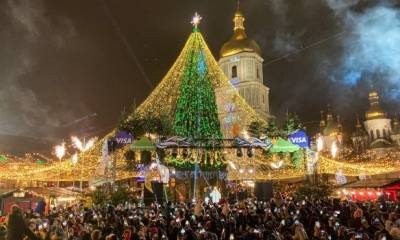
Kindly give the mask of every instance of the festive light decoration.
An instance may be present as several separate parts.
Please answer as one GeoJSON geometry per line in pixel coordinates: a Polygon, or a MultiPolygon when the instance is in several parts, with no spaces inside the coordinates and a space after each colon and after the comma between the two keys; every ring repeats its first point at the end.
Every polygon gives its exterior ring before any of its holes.
{"type": "Polygon", "coordinates": [[[270,164],[272,168],[277,169],[281,168],[283,164],[283,161],[279,161],[278,163],[272,163],[270,164]]]}
{"type": "Polygon", "coordinates": [[[333,158],[335,158],[337,154],[338,150],[336,143],[337,142],[333,142],[331,146],[331,154],[333,158]]]}
{"type": "Polygon", "coordinates": [[[323,139],[320,135],[317,139],[317,150],[318,152],[322,151],[323,147],[323,139]]]}
{"type": "Polygon", "coordinates": [[[229,164],[230,166],[233,170],[237,170],[237,169],[236,165],[232,162],[230,160],[229,164]]]}
{"type": "MultiPolygon", "coordinates": [[[[5,154],[1,154],[9,160],[0,163],[0,179],[24,182],[41,181],[89,181],[95,177],[94,173],[101,159],[93,154],[94,148],[78,155],[81,160],[75,164],[69,159],[61,162],[57,161],[53,161],[39,154],[29,154],[23,157],[17,157],[5,154]],[[35,164],[38,159],[44,159],[49,163],[45,165],[35,164]],[[83,174],[76,174],[78,169],[84,169],[83,174]]],[[[382,174],[388,174],[398,172],[398,165],[400,162],[400,152],[390,152],[370,156],[366,153],[355,158],[343,160],[336,160],[326,157],[325,158],[321,152],[318,164],[318,172],[322,174],[330,174],[335,175],[340,169],[344,175],[356,177],[359,176],[361,169],[366,176],[370,176],[382,174]],[[370,159],[373,157],[374,161],[367,161],[364,159],[370,159]]],[[[236,170],[230,167],[227,178],[230,180],[255,180],[278,179],[303,178],[305,173],[303,168],[297,169],[289,165],[278,169],[274,169],[270,166],[271,161],[266,160],[262,150],[255,150],[255,155],[251,159],[246,156],[239,158],[236,157],[236,149],[230,149],[226,151],[227,164],[229,161],[236,166],[236,170]],[[251,175],[248,170],[243,170],[253,168],[254,172],[251,175]]],[[[139,177],[140,172],[132,172],[126,170],[126,161],[123,155],[127,149],[118,149],[113,156],[117,162],[117,179],[123,179],[135,177],[139,177]]]]}

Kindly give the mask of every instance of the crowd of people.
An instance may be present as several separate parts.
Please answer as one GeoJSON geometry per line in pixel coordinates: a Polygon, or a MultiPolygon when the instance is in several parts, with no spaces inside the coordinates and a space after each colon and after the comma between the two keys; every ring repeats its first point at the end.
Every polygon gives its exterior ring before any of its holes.
{"type": "Polygon", "coordinates": [[[251,198],[241,201],[226,201],[222,198],[219,203],[206,203],[202,202],[190,203],[165,203],[161,205],[156,203],[146,205],[127,202],[121,205],[87,208],[79,204],[66,207],[53,208],[44,216],[29,210],[23,212],[18,206],[13,206],[5,225],[0,226],[0,239],[17,240],[27,239],[86,240],[120,239],[127,240],[185,239],[189,240],[196,239],[226,240],[237,239],[249,240],[254,239],[275,239],[279,240],[290,239],[296,240],[315,239],[368,239],[381,240],[400,239],[400,211],[397,203],[381,200],[377,202],[354,202],[347,200],[330,199],[326,200],[299,200],[279,194],[268,201],[261,201],[251,198]]]}

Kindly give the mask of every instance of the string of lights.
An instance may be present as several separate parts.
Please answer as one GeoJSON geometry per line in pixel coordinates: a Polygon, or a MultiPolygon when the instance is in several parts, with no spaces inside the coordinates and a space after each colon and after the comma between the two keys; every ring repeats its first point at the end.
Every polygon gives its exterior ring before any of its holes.
{"type": "MultiPolygon", "coordinates": [[[[0,162],[0,180],[28,181],[62,181],[90,181],[97,177],[101,177],[96,175],[96,170],[101,160],[100,156],[93,158],[89,151],[79,155],[79,161],[75,164],[69,159],[61,161],[50,161],[46,164],[42,165],[37,163],[32,157],[29,161],[23,158],[14,158],[8,155],[7,161],[0,162]],[[83,169],[82,174],[79,173],[83,169]]],[[[250,157],[246,156],[238,157],[236,155],[235,149],[229,149],[223,152],[225,156],[224,161],[227,164],[228,180],[263,179],[286,179],[303,177],[306,174],[304,168],[296,168],[290,164],[290,162],[284,159],[268,158],[264,155],[263,150],[255,150],[254,156],[250,157]]],[[[337,160],[328,157],[320,156],[318,160],[318,173],[323,174],[335,174],[340,171],[347,176],[359,176],[362,174],[368,176],[393,173],[398,171],[397,165],[400,161],[400,159],[386,158],[381,158],[369,161],[357,161],[357,159],[337,160]]],[[[139,176],[139,172],[126,170],[126,162],[124,154],[128,149],[128,147],[115,151],[114,156],[117,161],[117,179],[125,179],[139,176]]],[[[31,154],[30,156],[37,154],[31,154]]]]}

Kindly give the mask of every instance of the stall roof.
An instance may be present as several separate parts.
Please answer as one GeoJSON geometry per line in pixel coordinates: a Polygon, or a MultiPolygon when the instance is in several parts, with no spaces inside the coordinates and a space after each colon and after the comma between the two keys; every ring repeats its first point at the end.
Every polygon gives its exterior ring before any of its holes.
{"type": "Polygon", "coordinates": [[[0,189],[0,197],[3,196],[7,195],[16,191],[18,190],[14,188],[9,188],[11,189],[0,189]]]}
{"type": "Polygon", "coordinates": [[[146,137],[144,137],[130,145],[130,149],[132,150],[147,151],[152,151],[156,149],[156,147],[152,141],[148,138],[146,137]]]}
{"type": "Polygon", "coordinates": [[[372,179],[360,180],[343,185],[340,187],[351,188],[384,188],[397,183],[400,183],[400,179],[392,179],[388,178],[390,179],[372,179]]]}
{"type": "Polygon", "coordinates": [[[285,153],[290,152],[294,152],[300,149],[300,147],[291,143],[290,141],[282,139],[283,138],[278,138],[278,140],[274,141],[273,140],[273,144],[270,150],[273,153],[283,152],[285,153]]]}

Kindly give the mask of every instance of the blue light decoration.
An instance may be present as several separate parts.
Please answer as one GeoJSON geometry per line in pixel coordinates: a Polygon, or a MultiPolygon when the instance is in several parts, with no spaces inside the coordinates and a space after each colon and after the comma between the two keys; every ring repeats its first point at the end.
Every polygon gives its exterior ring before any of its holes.
{"type": "Polygon", "coordinates": [[[202,50],[199,57],[199,60],[198,67],[199,73],[203,76],[206,72],[206,66],[204,58],[204,54],[202,50]]]}

